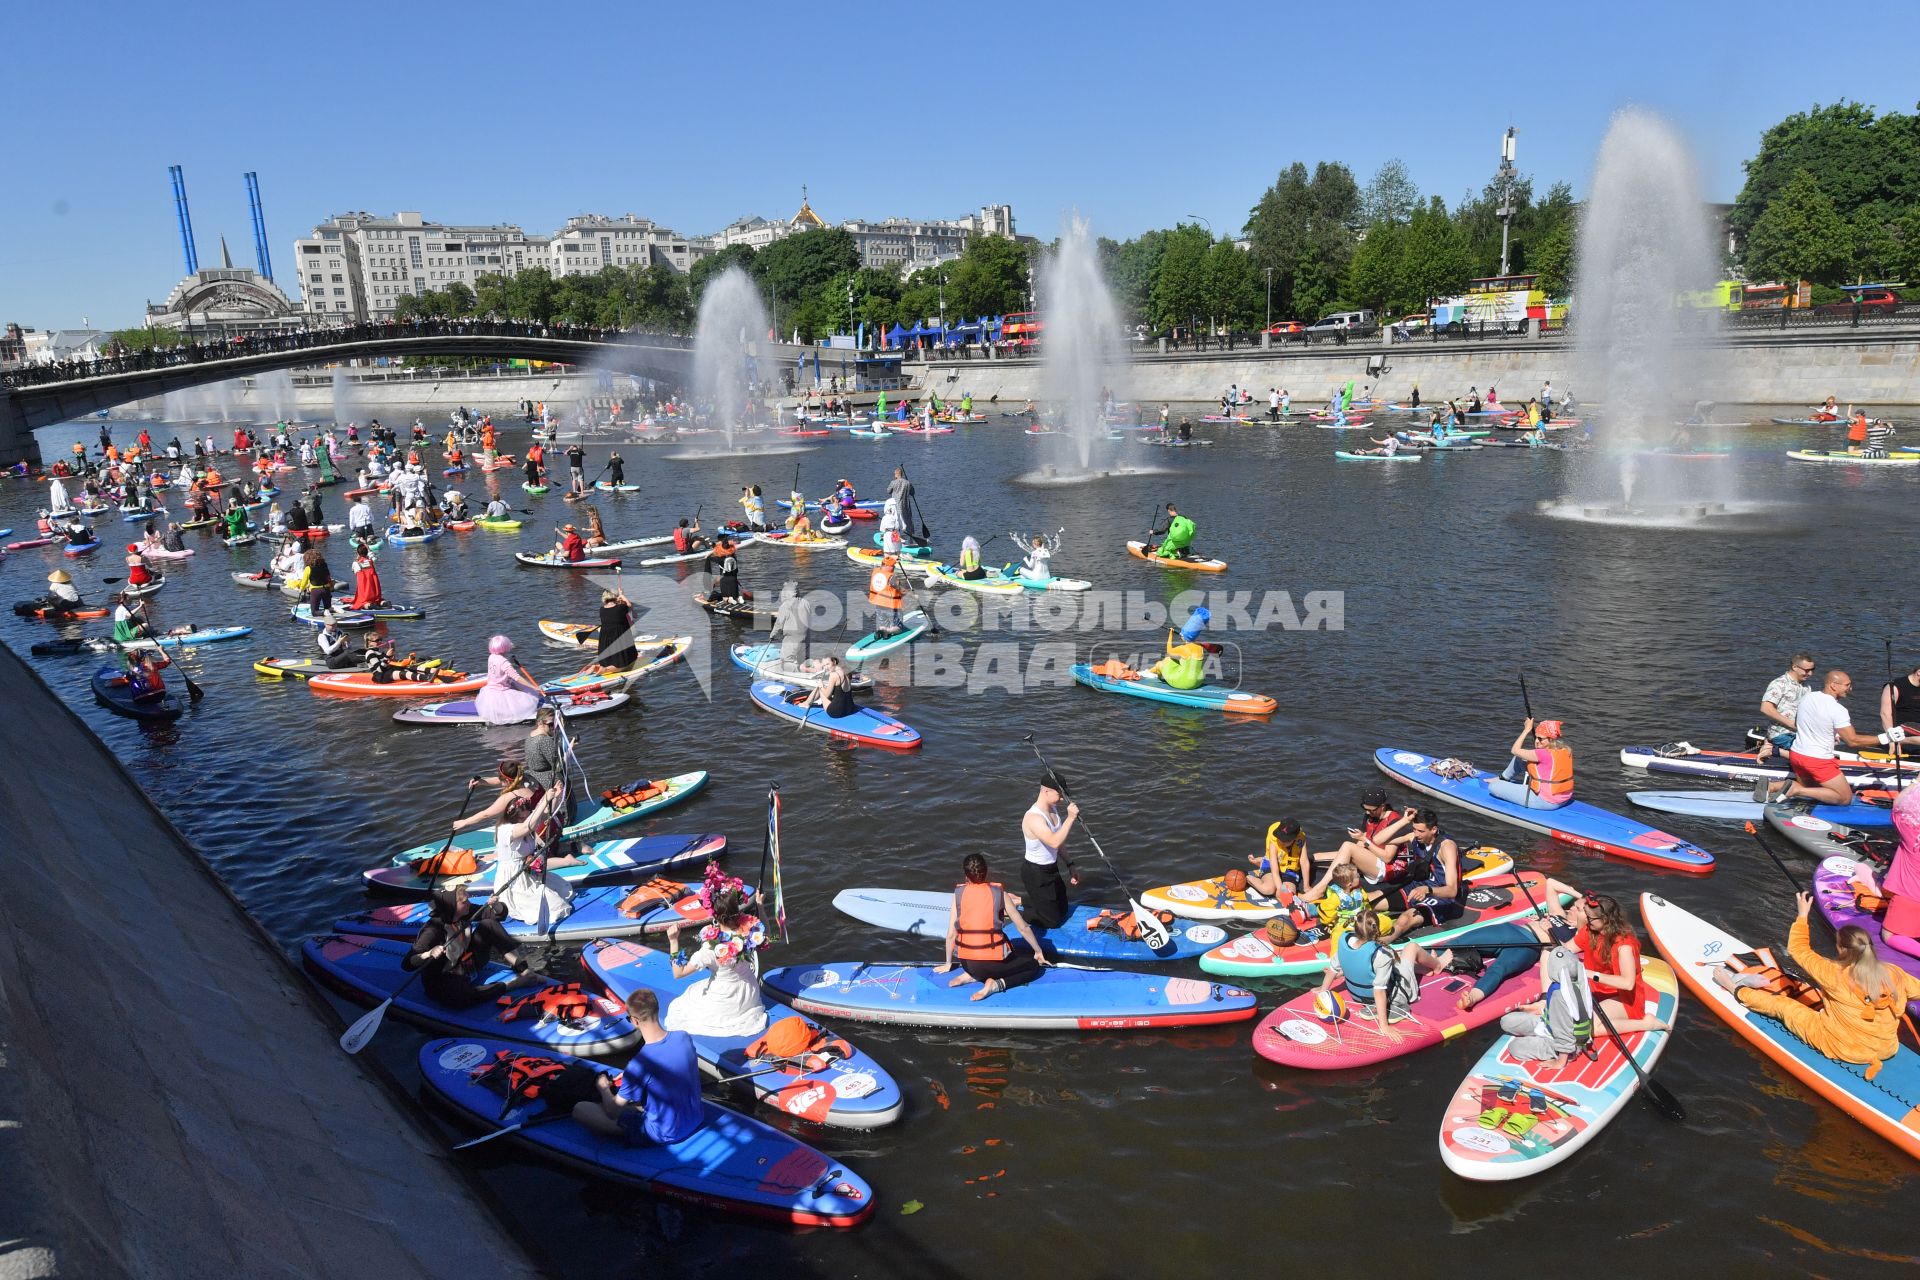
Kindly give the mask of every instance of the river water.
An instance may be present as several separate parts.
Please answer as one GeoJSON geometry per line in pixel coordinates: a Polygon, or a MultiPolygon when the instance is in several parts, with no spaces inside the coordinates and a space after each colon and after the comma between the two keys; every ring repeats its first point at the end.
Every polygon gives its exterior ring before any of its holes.
{"type": "MultiPolygon", "coordinates": [[[[1066,531],[1056,570],[1161,605],[1189,588],[1290,593],[1266,618],[1326,618],[1340,629],[1215,630],[1238,648],[1246,687],[1280,700],[1270,723],[1248,723],[1042,681],[1022,692],[889,677],[876,698],[926,735],[914,755],[838,747],[755,710],[742,672],[715,658],[706,689],[689,663],[650,678],[635,708],[581,722],[575,732],[596,786],[707,767],[714,785],[648,830],[727,832],[736,873],[754,875],[769,782],[782,788],[791,939],[769,962],[937,956],[934,947],[864,927],[830,908],[836,891],[857,884],[944,889],[974,849],[1015,877],[1019,819],[1035,788],[1027,731],[1071,777],[1095,835],[1138,887],[1215,874],[1256,848],[1267,824],[1290,813],[1329,848],[1378,778],[1369,753],[1390,743],[1497,766],[1521,719],[1520,672],[1540,713],[1566,721],[1585,799],[1618,809],[1628,788],[1669,785],[1617,765],[1619,746],[1677,739],[1731,748],[1755,719],[1761,690],[1800,646],[1857,674],[1856,723],[1866,723],[1890,633],[1904,662],[1920,645],[1905,599],[1913,474],[1788,462],[1786,448],[1838,444],[1832,430],[1760,427],[1716,434],[1736,450],[1725,467],[1742,497],[1778,506],[1775,533],[1649,532],[1545,521],[1533,509],[1562,492],[1563,454],[1494,449],[1390,466],[1336,463],[1335,432],[1203,426],[1212,446],[1181,450],[1101,443],[1124,462],[1161,470],[1065,488],[1015,481],[1068,451],[1001,419],[935,439],[845,440],[784,457],[672,461],[666,448],[624,448],[639,493],[597,503],[615,537],[664,532],[680,514],[730,515],[741,484],[818,493],[842,475],[875,497],[904,462],[940,544],[997,534],[986,559],[1007,559],[1008,530],[1066,531]],[[1199,522],[1198,545],[1233,562],[1214,582],[1141,564],[1121,552],[1170,498],[1199,522]]],[[[872,1181],[879,1212],[862,1230],[803,1234],[757,1226],[585,1182],[499,1142],[471,1153],[519,1225],[567,1276],[728,1275],[777,1264],[793,1275],[1196,1274],[1250,1256],[1261,1269],[1348,1267],[1422,1275],[1519,1268],[1574,1275],[1691,1273],[1702,1256],[1729,1274],[1862,1273],[1914,1264],[1915,1164],[1770,1066],[1697,1005],[1686,1001],[1659,1077],[1688,1107],[1688,1122],[1670,1126],[1637,1104],[1568,1164],[1521,1184],[1467,1184],[1443,1169],[1435,1149],[1444,1103],[1485,1044],[1479,1035],[1374,1069],[1335,1075],[1289,1072],[1252,1053],[1249,1024],[1172,1034],[1058,1035],[854,1029],[907,1089],[907,1116],[871,1135],[813,1130],[804,1136],[872,1181]]],[[[202,536],[153,603],[159,622],[253,625],[248,641],[200,649],[189,668],[209,697],[171,732],[149,732],[90,704],[87,658],[34,659],[288,948],[363,901],[358,871],[441,827],[458,807],[462,780],[518,744],[518,731],[395,726],[377,701],[335,701],[252,675],[252,657],[310,651],[279,597],[233,586],[227,573],[267,559],[202,536]]],[[[566,671],[572,656],[542,643],[535,619],[590,620],[598,597],[588,581],[513,563],[570,512],[554,493],[522,534],[470,533],[380,555],[388,596],[426,605],[426,620],[392,624],[403,646],[475,666],[491,632],[508,633],[537,674],[566,671]]],[[[1504,844],[1527,863],[1628,902],[1652,889],[1754,941],[1782,945],[1792,900],[1776,869],[1736,829],[1677,818],[1665,825],[1722,858],[1705,879],[1638,868],[1442,810],[1451,831],[1504,844]]],[[[951,613],[948,657],[965,670],[998,648],[1117,642],[1124,653],[1160,645],[1158,618],[1134,631],[973,625],[951,613]]],[[[787,580],[844,596],[864,579],[840,552],[743,551],[743,580],[766,597],[787,580]]],[[[736,628],[674,606],[698,581],[665,576],[660,619],[724,645],[736,628]]],[[[65,561],[51,548],[12,554],[0,569],[20,599],[65,561]]],[[[28,537],[38,486],[0,484],[0,523],[28,537]]],[[[376,1051],[409,1080],[416,1032],[390,1025],[376,1051]]],[[[120,562],[103,551],[75,575],[90,600],[120,562]]],[[[0,637],[21,652],[49,629],[6,614],[0,637]]],[[[1082,844],[1087,893],[1115,900],[1112,879],[1082,844]]],[[[499,472],[507,498],[522,506],[518,472],[499,472]]],[[[53,458],[74,433],[42,433],[53,458]]]]}

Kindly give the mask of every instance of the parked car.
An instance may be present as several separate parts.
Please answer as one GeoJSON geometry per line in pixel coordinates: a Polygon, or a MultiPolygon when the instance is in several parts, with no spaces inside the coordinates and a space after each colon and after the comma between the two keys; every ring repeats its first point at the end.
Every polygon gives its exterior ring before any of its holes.
{"type": "MultiPolygon", "coordinates": [[[[1891,312],[1900,305],[1901,299],[1895,290],[1885,287],[1858,291],[1857,302],[1862,311],[1891,312]]],[[[1849,297],[1846,301],[1829,304],[1818,309],[1823,313],[1836,314],[1850,314],[1856,304],[1856,298],[1849,297]]]]}
{"type": "Polygon", "coordinates": [[[1333,313],[1324,317],[1305,328],[1304,332],[1309,336],[1329,335],[1343,330],[1367,328],[1374,325],[1378,318],[1371,309],[1333,313]]]}
{"type": "Polygon", "coordinates": [[[1264,331],[1275,336],[1290,336],[1302,333],[1305,327],[1303,322],[1295,320],[1283,320],[1272,324],[1264,331]]]}

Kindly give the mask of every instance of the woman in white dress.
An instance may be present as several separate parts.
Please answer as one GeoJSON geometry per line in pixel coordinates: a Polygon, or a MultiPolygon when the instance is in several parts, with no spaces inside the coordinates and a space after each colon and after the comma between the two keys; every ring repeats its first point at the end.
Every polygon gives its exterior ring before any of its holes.
{"type": "Polygon", "coordinates": [[[761,999],[755,952],[768,941],[760,920],[743,910],[744,891],[741,882],[710,866],[702,897],[708,901],[713,920],[698,932],[698,948],[688,955],[681,949],[677,925],[667,931],[674,978],[681,979],[706,971],[707,975],[674,998],[663,1015],[662,1024],[669,1031],[679,1030],[695,1036],[735,1037],[760,1035],[768,1025],[768,1015],[761,999]]]}
{"type": "Polygon", "coordinates": [[[495,830],[495,866],[492,884],[493,901],[501,904],[510,918],[547,931],[571,913],[571,889],[565,881],[544,872],[522,871],[535,853],[537,831],[559,804],[562,788],[552,788],[533,801],[525,793],[515,793],[495,830]]]}

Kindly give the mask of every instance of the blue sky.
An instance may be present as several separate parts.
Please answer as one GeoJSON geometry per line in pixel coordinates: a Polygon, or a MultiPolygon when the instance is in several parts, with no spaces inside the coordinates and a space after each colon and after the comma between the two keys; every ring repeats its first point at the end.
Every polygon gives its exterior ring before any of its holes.
{"type": "Polygon", "coordinates": [[[494,4],[156,5],[22,5],[9,17],[7,195],[0,203],[0,319],[37,327],[131,324],[183,274],[166,166],[184,165],[203,266],[216,261],[222,232],[239,266],[254,260],[241,173],[259,171],[275,267],[284,270],[294,238],[334,211],[416,209],[439,221],[512,222],[547,232],[575,212],[635,213],[691,235],[715,230],[740,214],[789,215],[806,183],[823,217],[958,216],[983,203],[1012,203],[1022,231],[1050,238],[1069,207],[1117,239],[1196,215],[1233,234],[1264,187],[1291,160],[1342,159],[1364,180],[1386,158],[1401,157],[1418,183],[1452,202],[1490,177],[1504,127],[1519,126],[1519,163],[1539,188],[1564,178],[1579,192],[1611,111],[1634,102],[1670,116],[1695,144],[1708,197],[1731,200],[1762,129],[1792,111],[1849,96],[1884,110],[1914,110],[1920,82],[1908,69],[1920,40],[1920,4],[1860,3],[1828,10],[1799,3],[1543,5],[1164,3],[942,5],[916,15],[888,5],[535,6],[494,4]],[[1893,54],[1891,71],[1872,66],[1871,49],[1893,54]]]}

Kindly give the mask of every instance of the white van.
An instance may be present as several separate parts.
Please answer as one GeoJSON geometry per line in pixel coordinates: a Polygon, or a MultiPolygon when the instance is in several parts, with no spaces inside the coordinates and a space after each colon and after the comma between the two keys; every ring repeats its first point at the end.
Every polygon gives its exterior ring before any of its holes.
{"type": "Polygon", "coordinates": [[[1377,323],[1376,312],[1369,310],[1360,310],[1329,314],[1306,328],[1305,333],[1311,335],[1328,334],[1343,330],[1372,327],[1377,323]]]}

